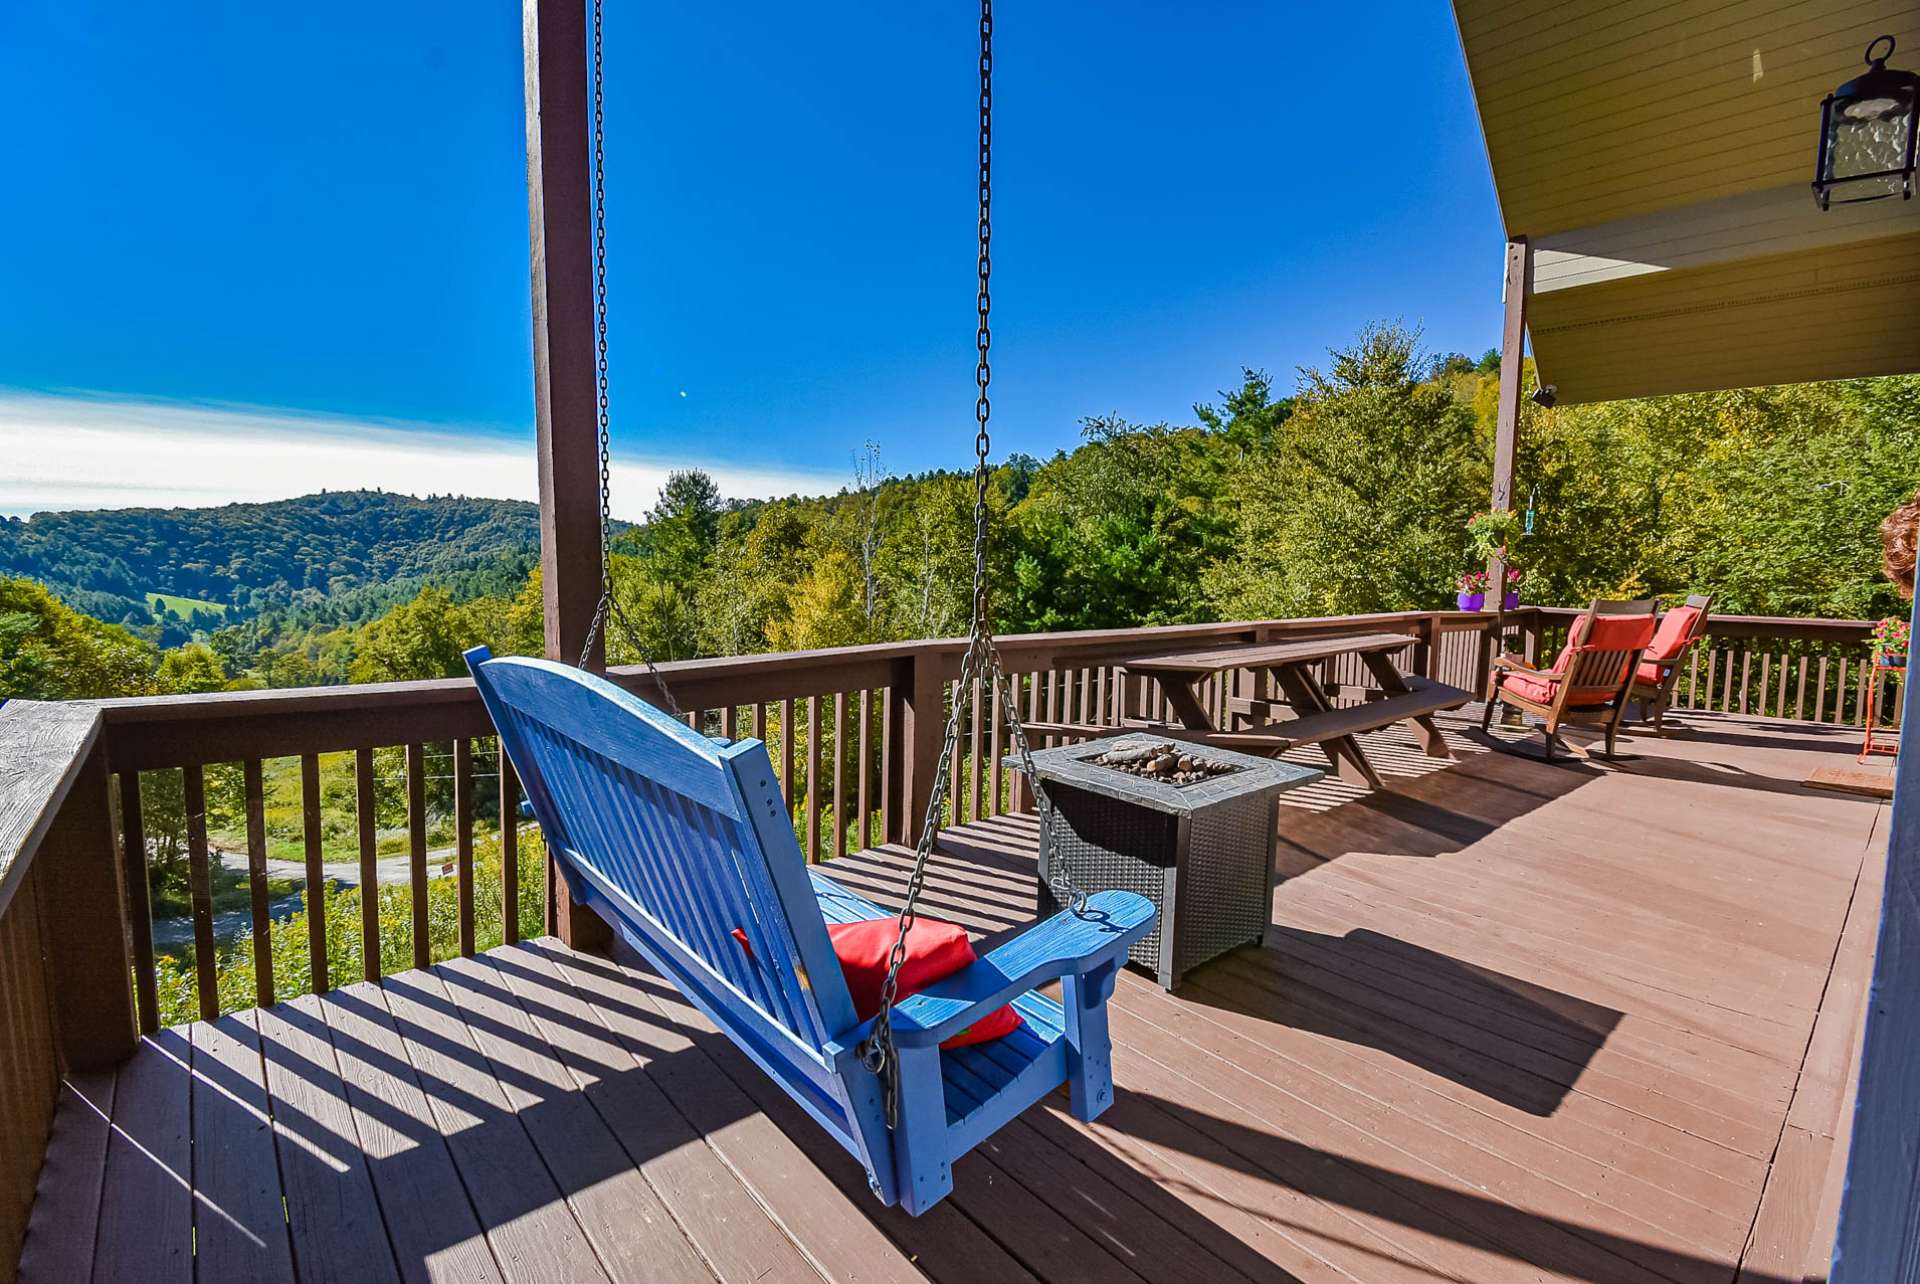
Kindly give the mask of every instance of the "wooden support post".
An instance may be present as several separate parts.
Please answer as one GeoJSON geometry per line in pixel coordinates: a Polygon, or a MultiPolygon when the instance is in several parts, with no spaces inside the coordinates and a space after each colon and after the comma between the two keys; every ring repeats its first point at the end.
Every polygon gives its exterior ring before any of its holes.
{"type": "MultiPolygon", "coordinates": [[[[593,273],[585,8],[568,0],[523,0],[523,44],[534,370],[546,656],[578,663],[599,597],[601,560],[600,477],[593,273]]],[[[604,668],[604,638],[589,659],[590,668],[604,668]]]]}
{"type": "MultiPolygon", "coordinates": [[[[571,0],[523,0],[523,45],[534,369],[546,657],[579,663],[599,596],[602,547],[592,240],[585,7],[571,0]]],[[[575,949],[604,949],[611,943],[611,929],[590,910],[571,902],[564,880],[554,880],[552,917],[561,940],[575,949]]],[[[604,633],[587,659],[588,668],[602,669],[605,661],[604,633]]]]}
{"type": "Polygon", "coordinates": [[[929,801],[933,797],[945,724],[946,673],[941,656],[929,650],[915,653],[910,662],[909,681],[894,684],[892,698],[896,701],[895,734],[900,760],[897,774],[900,805],[895,811],[895,841],[911,846],[918,842],[929,801]]]}
{"type": "MultiPolygon", "coordinates": [[[[1525,236],[1510,237],[1506,255],[1504,298],[1505,308],[1490,511],[1498,512],[1511,509],[1515,458],[1522,397],[1527,305],[1533,285],[1533,261],[1531,244],[1525,236]]],[[[1503,650],[1505,627],[1505,560],[1497,551],[1488,564],[1487,600],[1493,604],[1494,625],[1488,649],[1495,656],[1503,650]]]]}
{"type": "Polygon", "coordinates": [[[44,935],[59,1045],[66,1068],[77,1071],[110,1067],[133,1055],[136,1039],[136,1022],[124,908],[126,903],[121,858],[113,828],[104,742],[93,745],[47,831],[35,863],[44,871],[38,882],[44,898],[44,935]]]}

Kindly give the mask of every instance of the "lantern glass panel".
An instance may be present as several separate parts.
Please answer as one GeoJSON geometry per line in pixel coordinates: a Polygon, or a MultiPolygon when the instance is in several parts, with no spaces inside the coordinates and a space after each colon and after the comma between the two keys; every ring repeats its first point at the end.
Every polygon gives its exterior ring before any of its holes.
{"type": "MultiPolygon", "coordinates": [[[[1915,103],[1911,89],[1902,88],[1868,98],[1837,98],[1830,113],[1826,181],[1839,181],[1904,169],[1915,103]]],[[[1903,193],[1904,178],[1897,172],[1885,178],[1854,182],[1834,192],[1834,199],[1843,201],[1870,199],[1903,193]]]]}

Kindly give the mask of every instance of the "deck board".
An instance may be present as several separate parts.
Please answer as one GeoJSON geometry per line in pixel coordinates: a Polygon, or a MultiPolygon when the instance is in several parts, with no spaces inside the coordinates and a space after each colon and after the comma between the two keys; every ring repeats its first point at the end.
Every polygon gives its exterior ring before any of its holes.
{"type": "MultiPolygon", "coordinates": [[[[1273,919],[1265,942],[1193,970],[1175,997],[1129,971],[1112,1002],[1117,1102],[1091,1127],[1051,1097],[956,1165],[954,1195],[918,1220],[873,1204],[858,1167],[697,1012],[631,955],[580,956],[547,939],[153,1037],[117,1075],[72,1081],[62,1099],[23,1257],[23,1279],[69,1278],[90,1255],[98,1278],[192,1278],[197,1233],[200,1277],[284,1278],[287,1248],[301,1279],[373,1272],[409,1279],[1253,1280],[1418,1281],[1822,1279],[1879,898],[1885,803],[1802,786],[1813,767],[1844,760],[1846,739],[1776,722],[1683,714],[1673,735],[1629,738],[1618,763],[1543,762],[1461,717],[1441,720],[1456,760],[1430,760],[1400,727],[1366,738],[1389,788],[1371,795],[1329,780],[1284,798],[1273,919]],[[273,1226],[281,1193],[292,1222],[273,1226]]],[[[1004,815],[948,831],[929,867],[925,908],[993,939],[1033,917],[1033,819],[1004,815]]],[[[830,863],[836,878],[884,906],[904,895],[911,852],[888,845],[830,863]]]]}

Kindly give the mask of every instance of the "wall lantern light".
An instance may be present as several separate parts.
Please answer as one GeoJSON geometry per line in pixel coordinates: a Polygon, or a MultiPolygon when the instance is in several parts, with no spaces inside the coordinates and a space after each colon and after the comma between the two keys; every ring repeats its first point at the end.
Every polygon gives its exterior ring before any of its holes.
{"type": "Polygon", "coordinates": [[[1912,198],[1916,155],[1916,125],[1920,118],[1920,73],[1886,68],[1895,47],[1893,36],[1883,34],[1866,49],[1868,71],[1836,89],[1823,100],[1814,192],[1823,211],[1833,202],[1852,203],[1893,197],[1912,198]],[[1884,42],[1885,52],[1875,56],[1884,42]]]}

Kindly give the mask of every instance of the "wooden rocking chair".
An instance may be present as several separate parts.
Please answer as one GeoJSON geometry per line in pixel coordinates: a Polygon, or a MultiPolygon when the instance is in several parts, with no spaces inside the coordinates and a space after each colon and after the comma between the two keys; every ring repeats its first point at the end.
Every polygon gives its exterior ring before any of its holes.
{"type": "Polygon", "coordinates": [[[1705,635],[1712,598],[1708,595],[1691,595],[1682,605],[1671,608],[1662,617],[1641,661],[1636,667],[1634,680],[1628,695],[1629,701],[1641,705],[1640,719],[1651,718],[1656,734],[1663,730],[1663,715],[1671,701],[1681,669],[1693,649],[1705,635]]]}
{"type": "Polygon", "coordinates": [[[1057,913],[953,975],[895,1003],[891,1016],[899,1092],[890,1126],[882,1079],[863,1064],[858,1048],[874,1023],[859,1021],[826,924],[895,917],[806,866],[762,741],[713,741],[598,676],[544,660],[491,656],[485,647],[466,652],[466,660],[571,896],[599,914],[865,1167],[875,1195],[918,1216],[952,1190],[951,1164],[1062,1083],[1069,1083],[1073,1115],[1089,1122],[1113,1101],[1106,1004],[1130,945],[1153,930],[1157,915],[1150,900],[1127,891],[1095,891],[1080,910],[1057,913]],[[946,1050],[941,1043],[1008,1002],[1024,1020],[1019,1028],[997,1040],[946,1050]],[[1062,1003],[1036,992],[1057,978],[1062,1003]]]}
{"type": "MultiPolygon", "coordinates": [[[[1506,654],[1497,658],[1490,673],[1482,729],[1489,730],[1495,709],[1502,703],[1544,720],[1546,758],[1551,759],[1560,726],[1571,723],[1595,725],[1605,729],[1605,756],[1614,756],[1617,733],[1627,704],[1627,691],[1655,629],[1654,606],[1650,600],[1627,602],[1597,600],[1571,627],[1567,644],[1551,670],[1532,669],[1521,658],[1506,654]]],[[[1586,757],[1585,751],[1575,748],[1576,755],[1586,757]]]]}

